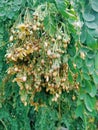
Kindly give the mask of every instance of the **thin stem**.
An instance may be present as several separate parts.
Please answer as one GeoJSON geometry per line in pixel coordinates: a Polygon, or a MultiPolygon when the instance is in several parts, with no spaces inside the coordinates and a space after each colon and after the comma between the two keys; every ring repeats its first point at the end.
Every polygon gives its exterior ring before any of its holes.
{"type": "Polygon", "coordinates": [[[5,130],[8,130],[6,126],[6,125],[3,120],[0,119],[1,122],[5,128],[5,130]]]}
{"type": "Polygon", "coordinates": [[[59,118],[58,116],[59,120],[58,127],[62,126],[61,125],[61,108],[60,99],[59,101],[59,109],[58,107],[59,111],[59,116],[58,114],[59,118]]]}

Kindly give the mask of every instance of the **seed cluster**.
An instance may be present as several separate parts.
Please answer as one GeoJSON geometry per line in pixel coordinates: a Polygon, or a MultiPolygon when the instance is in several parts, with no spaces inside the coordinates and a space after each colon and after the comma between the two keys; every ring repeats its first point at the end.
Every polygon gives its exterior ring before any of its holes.
{"type": "MultiPolygon", "coordinates": [[[[65,91],[68,92],[73,89],[77,86],[76,82],[74,81],[73,85],[69,83],[68,76],[68,64],[63,62],[62,58],[66,51],[67,46],[70,41],[70,38],[66,37],[67,34],[62,31],[60,26],[60,29],[53,37],[49,35],[49,33],[45,31],[45,28],[42,20],[41,22],[38,15],[34,15],[34,16],[31,21],[27,20],[29,21],[23,20],[25,21],[20,24],[19,24],[11,29],[11,35],[9,41],[10,41],[10,45],[7,51],[6,55],[7,63],[11,65],[10,66],[6,72],[10,75],[15,75],[13,82],[17,82],[20,88],[20,92],[21,100],[24,104],[24,105],[31,104],[35,105],[34,100],[35,94],[44,90],[52,97],[52,101],[57,101],[60,96],[64,90],[65,91]]],[[[74,74],[73,77],[75,77],[74,74]]]]}

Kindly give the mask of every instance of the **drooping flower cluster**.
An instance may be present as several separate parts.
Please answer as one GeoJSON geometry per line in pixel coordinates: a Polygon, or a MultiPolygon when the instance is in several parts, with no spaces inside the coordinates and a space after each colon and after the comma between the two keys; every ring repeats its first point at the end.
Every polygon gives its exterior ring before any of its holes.
{"type": "Polygon", "coordinates": [[[33,16],[32,21],[26,20],[28,21],[24,20],[21,24],[19,24],[11,29],[11,35],[9,41],[10,41],[10,45],[7,51],[6,55],[7,63],[11,65],[10,66],[6,72],[10,75],[15,75],[15,77],[12,82],[17,82],[17,83],[20,88],[20,92],[21,100],[25,105],[30,104],[34,105],[34,100],[35,94],[40,92],[44,90],[52,97],[52,101],[57,101],[58,99],[62,93],[64,91],[68,92],[78,86],[76,82],[75,81],[75,75],[73,75],[74,79],[74,83],[72,84],[71,85],[68,79],[68,66],[67,62],[63,62],[63,59],[64,55],[67,55],[66,50],[68,44],[70,43],[70,39],[66,33],[64,32],[62,26],[53,37],[49,35],[50,34],[46,31],[42,20],[41,22],[38,14],[33,16]]]}

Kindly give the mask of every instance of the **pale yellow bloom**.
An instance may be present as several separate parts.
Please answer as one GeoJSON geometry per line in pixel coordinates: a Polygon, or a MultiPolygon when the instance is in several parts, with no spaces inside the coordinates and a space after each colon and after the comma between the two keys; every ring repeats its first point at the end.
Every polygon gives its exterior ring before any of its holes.
{"type": "Polygon", "coordinates": [[[27,26],[23,23],[22,23],[20,24],[15,28],[21,29],[19,30],[24,31],[25,31],[25,30],[27,26]]]}

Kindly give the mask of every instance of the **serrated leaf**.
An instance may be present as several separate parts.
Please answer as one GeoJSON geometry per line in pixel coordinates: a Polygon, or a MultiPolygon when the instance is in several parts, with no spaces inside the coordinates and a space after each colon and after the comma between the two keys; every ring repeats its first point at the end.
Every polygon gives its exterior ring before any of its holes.
{"type": "Polygon", "coordinates": [[[91,5],[93,10],[97,12],[98,12],[98,0],[91,0],[91,5]]]}
{"type": "Polygon", "coordinates": [[[92,112],[95,106],[95,100],[91,97],[89,95],[85,95],[84,102],[86,107],[89,112],[92,112]]]}

